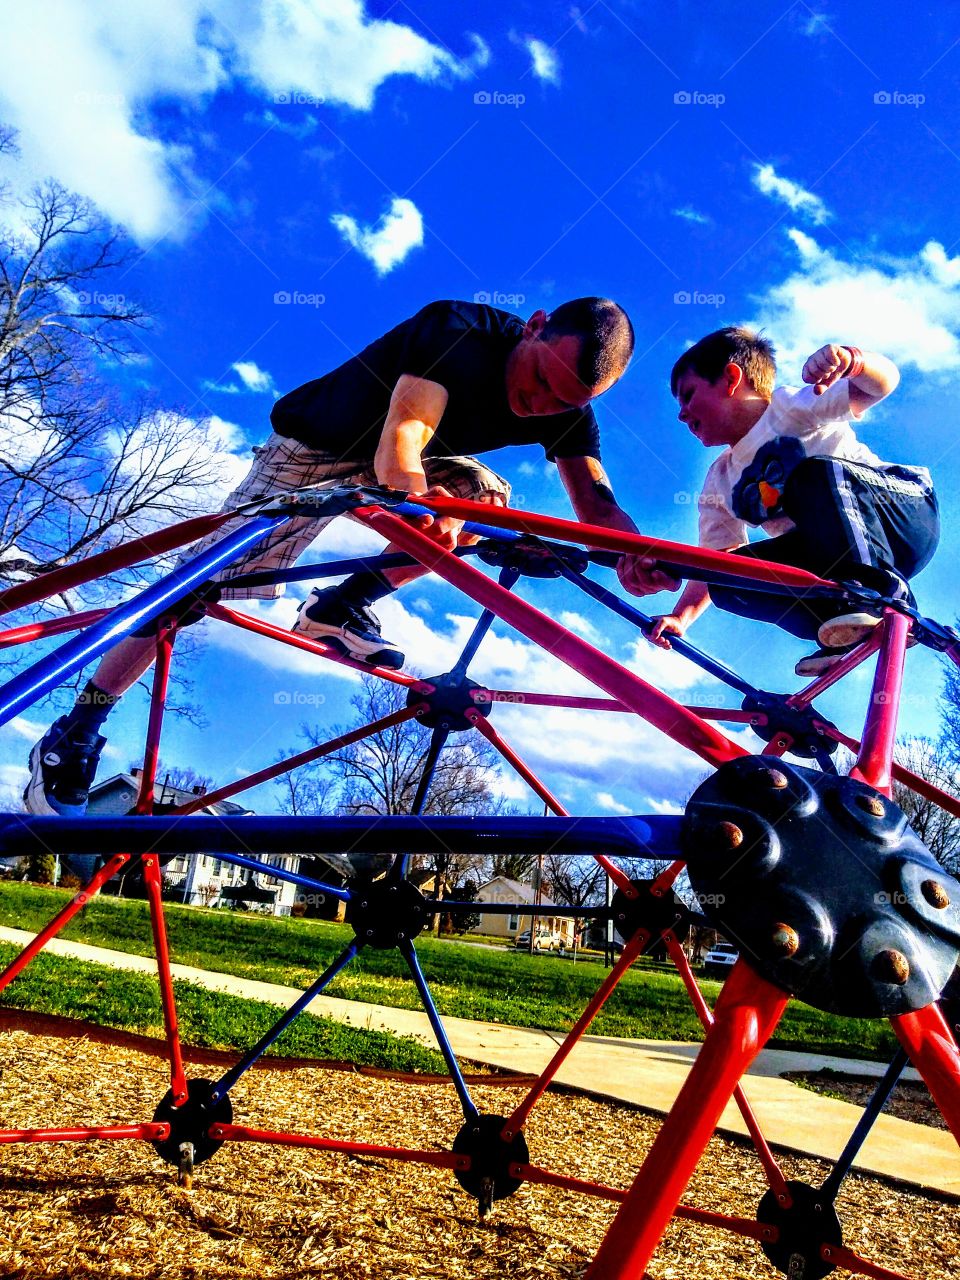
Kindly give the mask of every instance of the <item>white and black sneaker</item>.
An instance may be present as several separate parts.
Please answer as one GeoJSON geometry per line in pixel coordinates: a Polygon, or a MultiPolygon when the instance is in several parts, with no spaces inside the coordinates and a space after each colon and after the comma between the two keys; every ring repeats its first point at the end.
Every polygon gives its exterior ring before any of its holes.
{"type": "Polygon", "coordinates": [[[863,642],[879,624],[881,620],[880,616],[863,611],[857,611],[839,615],[826,621],[819,626],[817,637],[819,644],[826,649],[850,649],[863,642]]]}
{"type": "Polygon", "coordinates": [[[29,760],[30,776],[22,797],[27,811],[39,815],[82,816],[86,810],[89,791],[95,778],[101,752],[107,740],[95,731],[69,726],[67,717],[60,717],[32,749],[29,760]]]}
{"type": "Polygon", "coordinates": [[[328,644],[343,654],[371,665],[398,669],[403,666],[405,655],[391,642],[383,637],[379,620],[369,608],[357,606],[341,600],[337,587],[323,589],[313,588],[307,599],[300,605],[293,632],[328,644]]]}

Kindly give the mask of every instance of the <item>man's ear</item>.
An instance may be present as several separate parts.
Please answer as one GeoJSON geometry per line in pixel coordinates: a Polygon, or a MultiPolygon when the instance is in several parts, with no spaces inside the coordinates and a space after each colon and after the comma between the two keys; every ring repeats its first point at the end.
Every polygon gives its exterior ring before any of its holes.
{"type": "Polygon", "coordinates": [[[723,372],[723,378],[725,394],[729,396],[735,395],[737,391],[743,383],[744,379],[744,374],[742,369],[736,364],[731,362],[726,365],[723,372]]]}
{"type": "Polygon", "coordinates": [[[529,318],[524,327],[523,336],[536,338],[540,335],[547,321],[547,315],[545,311],[540,309],[529,318]]]}

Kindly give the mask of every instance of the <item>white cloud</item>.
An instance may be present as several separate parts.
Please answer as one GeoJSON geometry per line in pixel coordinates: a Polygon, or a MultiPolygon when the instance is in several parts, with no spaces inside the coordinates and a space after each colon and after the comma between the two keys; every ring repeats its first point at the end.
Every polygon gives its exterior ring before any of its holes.
{"type": "Polygon", "coordinates": [[[16,716],[9,723],[9,727],[20,736],[33,743],[43,736],[49,726],[40,722],[34,722],[22,716],[16,716]]]}
{"type": "Polygon", "coordinates": [[[700,225],[707,225],[711,224],[712,220],[708,215],[702,213],[691,206],[686,206],[672,210],[673,215],[684,220],[700,225]]]}
{"type": "Polygon", "coordinates": [[[578,613],[564,610],[560,612],[558,619],[563,626],[593,643],[598,643],[601,638],[598,633],[596,628],[589,620],[578,613]]]}
{"type": "Polygon", "coordinates": [[[960,256],[950,259],[941,244],[931,240],[913,255],[899,258],[876,254],[869,260],[853,262],[835,256],[802,231],[793,228],[787,233],[799,256],[799,269],[763,295],[755,321],[775,335],[785,381],[795,380],[804,359],[825,342],[848,336],[864,349],[879,349],[900,364],[912,364],[925,373],[948,373],[960,369],[960,256]]]}
{"type": "Polygon", "coordinates": [[[4,11],[4,73],[0,88],[0,117],[18,129],[23,159],[9,173],[24,189],[49,175],[93,201],[108,217],[126,226],[142,244],[159,237],[184,235],[199,207],[182,188],[209,191],[209,181],[190,178],[197,160],[188,146],[163,137],[149,113],[155,104],[174,102],[197,114],[218,91],[238,86],[271,99],[277,130],[302,134],[311,119],[302,108],[336,103],[360,110],[371,109],[378,88],[390,77],[404,75],[431,82],[469,77],[489,61],[489,49],[479,37],[471,36],[472,53],[462,60],[403,24],[369,17],[362,0],[169,0],[161,6],[105,0],[86,7],[67,0],[37,0],[4,11]]]}
{"type": "Polygon", "coordinates": [[[598,792],[596,795],[596,803],[601,808],[618,814],[625,815],[632,812],[630,806],[623,804],[619,801],[609,792],[598,792]]]}
{"type": "Polygon", "coordinates": [[[555,85],[560,85],[560,65],[559,58],[555,50],[542,41],[534,37],[526,37],[525,45],[531,57],[532,69],[536,77],[545,82],[555,85]]]}
{"type": "Polygon", "coordinates": [[[663,800],[649,799],[648,802],[655,814],[675,816],[681,815],[686,811],[684,806],[672,800],[663,800]]]}
{"type": "Polygon", "coordinates": [[[239,377],[247,390],[254,392],[266,392],[272,388],[273,382],[271,375],[258,367],[254,361],[240,361],[232,364],[231,368],[239,377]]]}
{"type": "Polygon", "coordinates": [[[793,211],[804,215],[817,225],[824,223],[830,216],[828,209],[820,198],[789,179],[782,177],[776,173],[772,164],[756,164],[754,168],[753,183],[763,193],[786,204],[793,211]]]}
{"type": "Polygon", "coordinates": [[[346,214],[336,214],[331,217],[331,222],[349,244],[370,260],[379,275],[386,274],[403,261],[412,249],[423,244],[423,221],[420,212],[412,201],[402,198],[393,198],[389,211],[382,216],[376,226],[362,226],[352,217],[346,214]]]}
{"type": "Polygon", "coordinates": [[[23,809],[22,794],[29,778],[29,771],[26,766],[14,764],[0,765],[0,810],[7,812],[18,812],[23,809]]]}

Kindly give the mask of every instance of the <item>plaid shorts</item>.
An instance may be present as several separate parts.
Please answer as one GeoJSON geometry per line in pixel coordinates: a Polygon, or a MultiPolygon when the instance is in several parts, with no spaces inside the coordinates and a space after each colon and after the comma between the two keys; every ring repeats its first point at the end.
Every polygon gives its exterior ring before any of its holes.
{"type": "MultiPolygon", "coordinates": [[[[272,432],[264,445],[254,447],[254,465],[238,487],[229,495],[222,510],[228,510],[255,499],[304,487],[377,484],[372,462],[365,460],[342,460],[312,449],[299,442],[272,432]]],[[[293,517],[212,579],[217,581],[247,573],[290,568],[334,517],[324,517],[293,517]]],[[[512,488],[505,479],[470,456],[424,458],[424,470],[430,485],[441,485],[459,498],[479,501],[494,493],[508,503],[512,488]]],[[[245,523],[245,517],[239,517],[182,551],[176,563],[177,568],[245,523]]],[[[284,583],[222,590],[223,600],[255,597],[276,598],[284,594],[284,583]]]]}

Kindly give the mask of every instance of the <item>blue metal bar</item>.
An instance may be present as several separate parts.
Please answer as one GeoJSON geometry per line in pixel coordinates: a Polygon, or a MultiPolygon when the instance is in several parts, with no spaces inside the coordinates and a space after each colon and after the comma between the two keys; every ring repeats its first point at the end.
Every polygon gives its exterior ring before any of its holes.
{"type": "Polygon", "coordinates": [[[220,852],[218,856],[220,860],[267,875],[272,878],[295,884],[309,889],[316,890],[345,902],[350,902],[351,895],[348,890],[331,886],[324,883],[285,869],[261,862],[259,860],[236,853],[220,852]]]}
{"type": "Polygon", "coordinates": [[[222,1076],[213,1089],[210,1100],[214,1105],[226,1094],[306,1008],[356,955],[361,945],[354,941],[293,1004],[264,1035],[256,1045],[247,1052],[239,1062],[222,1076]]]}
{"type": "MultiPolygon", "coordinates": [[[[486,914],[530,914],[531,906],[530,902],[498,903],[494,904],[475,900],[465,901],[442,899],[443,912],[464,911],[486,914]]],[[[604,905],[592,906],[574,906],[551,903],[548,908],[544,908],[539,914],[546,915],[560,915],[571,918],[586,917],[601,919],[609,917],[612,913],[612,909],[604,905]]]]}
{"type": "MultiPolygon", "coordinates": [[[[563,576],[576,585],[593,598],[642,630],[646,635],[653,624],[653,619],[589,578],[561,565],[563,576]]],[[[731,687],[746,695],[759,696],[760,692],[729,668],[680,637],[670,636],[670,644],[672,649],[731,687]]]]}
{"type": "Polygon", "coordinates": [[[472,1100],[455,1055],[438,1012],[434,1003],[418,960],[416,950],[408,938],[399,943],[399,948],[407,962],[437,1040],[441,1052],[447,1064],[455,1088],[460,1099],[464,1117],[468,1121],[479,1117],[479,1112],[472,1100]]]}
{"type": "MultiPolygon", "coordinates": [[[[519,853],[597,854],[632,856],[671,861],[684,856],[680,841],[683,818],[671,815],[611,817],[393,816],[316,818],[267,815],[224,817],[200,815],[52,817],[10,813],[0,815],[0,855],[23,855],[52,848],[65,853],[208,853],[246,865],[235,851],[240,847],[251,853],[285,853],[292,849],[302,853],[443,853],[454,845],[462,852],[491,852],[507,848],[519,853]]],[[[271,867],[268,872],[278,878],[294,878],[271,867]]]]}
{"type": "MultiPolygon", "coordinates": [[[[450,732],[450,728],[441,723],[434,728],[429,747],[418,784],[418,788],[411,806],[411,815],[418,815],[422,813],[439,758],[450,732]]],[[[389,878],[392,882],[397,882],[406,876],[409,860],[409,854],[405,853],[397,857],[390,869],[389,878]]]]}
{"type": "MultiPolygon", "coordinates": [[[[503,542],[510,542],[520,540],[524,535],[517,531],[495,527],[472,521],[464,521],[462,532],[503,542]]],[[[437,513],[414,502],[401,502],[388,508],[391,514],[396,514],[401,516],[416,517],[430,516],[436,519],[437,513]]]]}
{"type": "MultiPolygon", "coordinates": [[[[460,656],[448,675],[457,680],[464,678],[470,663],[478,650],[483,639],[486,635],[496,616],[491,610],[484,610],[479,617],[471,634],[460,656]]],[[[499,575],[499,584],[509,591],[520,578],[520,570],[505,565],[499,575]]]]}
{"type": "MultiPolygon", "coordinates": [[[[386,569],[415,566],[420,563],[411,556],[402,552],[354,557],[339,560],[296,566],[289,568],[237,575],[223,580],[223,585],[229,584],[230,588],[297,582],[315,578],[341,576],[364,570],[382,571],[386,569]]],[[[462,557],[479,554],[480,546],[454,548],[453,554],[462,557]]]]}
{"type": "Polygon", "coordinates": [[[830,1202],[834,1202],[843,1180],[849,1171],[870,1130],[880,1114],[908,1062],[908,1054],[900,1047],[883,1076],[828,1178],[822,1184],[821,1191],[830,1202]]]}
{"type": "Polygon", "coordinates": [[[0,692],[0,725],[4,724],[45,695],[140,626],[162,615],[164,611],[286,521],[289,517],[253,517],[243,526],[115,609],[99,622],[93,624],[11,680],[0,692]]]}

